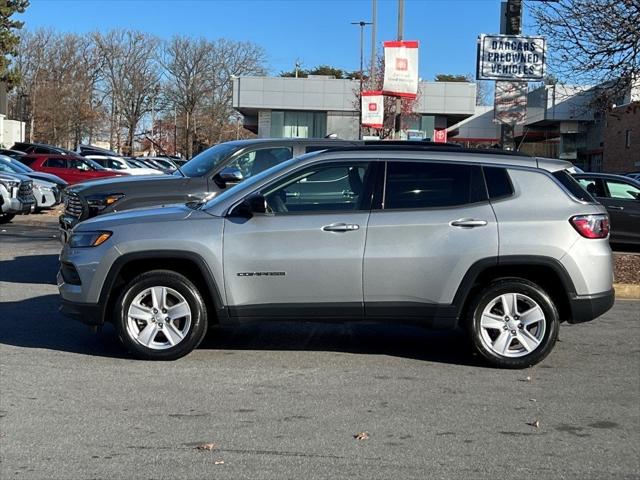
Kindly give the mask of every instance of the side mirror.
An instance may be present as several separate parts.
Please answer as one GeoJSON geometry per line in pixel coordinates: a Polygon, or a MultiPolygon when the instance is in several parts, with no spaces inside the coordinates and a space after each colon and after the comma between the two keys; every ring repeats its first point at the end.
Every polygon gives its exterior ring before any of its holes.
{"type": "Polygon", "coordinates": [[[216,184],[221,188],[226,188],[230,184],[236,184],[242,182],[244,178],[242,173],[239,168],[233,167],[226,167],[215,175],[213,179],[216,184]]]}
{"type": "Polygon", "coordinates": [[[256,214],[262,214],[266,213],[267,205],[265,197],[260,193],[253,193],[247,197],[238,205],[234,209],[231,213],[231,215],[245,217],[250,217],[256,214]]]}

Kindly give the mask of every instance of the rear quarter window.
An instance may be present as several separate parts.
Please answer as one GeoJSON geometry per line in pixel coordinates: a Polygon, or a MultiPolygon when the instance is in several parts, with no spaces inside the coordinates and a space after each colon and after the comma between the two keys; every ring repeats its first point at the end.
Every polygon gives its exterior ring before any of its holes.
{"type": "Polygon", "coordinates": [[[488,193],[490,199],[497,199],[507,197],[513,195],[514,189],[506,169],[501,167],[483,167],[483,170],[488,193]]]}
{"type": "Polygon", "coordinates": [[[586,202],[595,202],[594,198],[584,189],[574,177],[565,170],[561,170],[552,173],[555,179],[559,181],[576,199],[586,202]]]}

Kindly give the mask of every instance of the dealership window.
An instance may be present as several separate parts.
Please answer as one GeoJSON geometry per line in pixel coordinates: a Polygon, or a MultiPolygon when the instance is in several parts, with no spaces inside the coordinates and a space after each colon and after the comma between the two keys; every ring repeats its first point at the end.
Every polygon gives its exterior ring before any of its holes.
{"type": "Polygon", "coordinates": [[[271,111],[271,129],[270,133],[272,138],[323,138],[326,134],[327,116],[325,112],[287,111],[271,111]]]}

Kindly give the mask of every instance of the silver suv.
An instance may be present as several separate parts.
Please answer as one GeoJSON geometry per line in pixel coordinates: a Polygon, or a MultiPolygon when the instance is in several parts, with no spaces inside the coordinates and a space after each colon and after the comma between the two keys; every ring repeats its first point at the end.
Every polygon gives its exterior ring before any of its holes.
{"type": "Polygon", "coordinates": [[[553,348],[561,321],[576,323],[592,320],[611,308],[614,300],[611,250],[608,243],[608,218],[605,210],[567,173],[570,163],[501,152],[444,147],[346,147],[307,154],[279,164],[205,202],[136,210],[102,216],[77,224],[62,251],[58,280],[63,312],[94,326],[113,321],[123,344],[141,359],[176,359],[195,349],[204,337],[209,323],[228,323],[258,319],[402,321],[436,328],[466,328],[477,352],[495,366],[518,369],[540,362],[553,348]]]}

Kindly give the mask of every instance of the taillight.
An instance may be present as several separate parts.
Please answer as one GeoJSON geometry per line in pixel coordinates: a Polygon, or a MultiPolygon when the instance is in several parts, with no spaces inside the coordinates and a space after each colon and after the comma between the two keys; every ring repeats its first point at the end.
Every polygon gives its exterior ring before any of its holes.
{"type": "Polygon", "coordinates": [[[593,239],[607,238],[610,229],[608,216],[604,214],[593,214],[591,215],[580,215],[572,217],[569,221],[572,225],[583,237],[593,239]]]}

